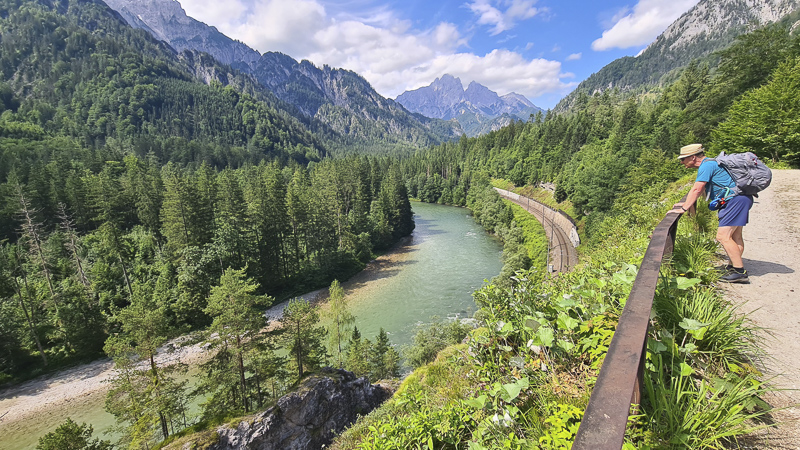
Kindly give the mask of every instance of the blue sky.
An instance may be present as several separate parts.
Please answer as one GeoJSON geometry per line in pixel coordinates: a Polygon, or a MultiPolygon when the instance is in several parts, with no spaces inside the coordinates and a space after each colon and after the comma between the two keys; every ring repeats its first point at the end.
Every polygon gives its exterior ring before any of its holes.
{"type": "Polygon", "coordinates": [[[446,73],[459,77],[464,85],[477,81],[502,95],[513,92],[525,95],[539,107],[551,108],[580,82],[616,58],[638,54],[676,19],[696,4],[698,0],[471,0],[400,0],[386,1],[364,0],[179,0],[188,14],[261,52],[279,51],[298,59],[308,59],[318,66],[326,65],[352,70],[365,77],[380,94],[393,99],[404,91],[425,86],[446,73]]]}

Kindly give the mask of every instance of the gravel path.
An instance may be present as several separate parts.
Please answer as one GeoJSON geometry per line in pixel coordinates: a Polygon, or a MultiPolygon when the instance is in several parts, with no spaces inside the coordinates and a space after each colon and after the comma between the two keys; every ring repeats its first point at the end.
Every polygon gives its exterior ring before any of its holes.
{"type": "Polygon", "coordinates": [[[774,170],[772,186],[760,194],[751,211],[750,222],[744,229],[743,235],[745,243],[744,261],[751,283],[725,286],[726,296],[735,302],[741,304],[741,310],[759,327],[763,328],[767,356],[762,364],[764,373],[778,391],[771,394],[767,400],[775,407],[786,408],[774,414],[778,426],[757,434],[756,442],[750,442],[747,448],[800,449],[800,366],[800,170],[774,170]]]}

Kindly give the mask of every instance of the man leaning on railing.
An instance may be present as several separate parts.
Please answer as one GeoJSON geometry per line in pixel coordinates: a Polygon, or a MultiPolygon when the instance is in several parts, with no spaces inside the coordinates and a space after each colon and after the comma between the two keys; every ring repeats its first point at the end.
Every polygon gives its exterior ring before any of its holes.
{"type": "Polygon", "coordinates": [[[741,256],[744,250],[744,243],[742,235],[743,227],[748,223],[750,210],[753,204],[753,197],[749,195],[735,195],[736,184],[730,174],[714,160],[705,156],[705,150],[701,144],[691,144],[681,148],[679,159],[685,167],[698,169],[696,180],[684,202],[675,203],[674,207],[693,214],[696,200],[705,192],[712,201],[709,204],[710,209],[718,211],[719,225],[716,238],[724,248],[730,260],[726,268],[727,273],[721,277],[719,281],[735,283],[749,283],[748,275],[741,256]]]}

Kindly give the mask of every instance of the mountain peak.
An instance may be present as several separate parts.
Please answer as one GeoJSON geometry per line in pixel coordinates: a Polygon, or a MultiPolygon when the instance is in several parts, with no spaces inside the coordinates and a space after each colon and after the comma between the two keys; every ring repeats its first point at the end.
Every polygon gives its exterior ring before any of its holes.
{"type": "Polygon", "coordinates": [[[445,74],[441,77],[436,79],[430,86],[436,89],[447,89],[458,90],[463,92],[463,85],[460,79],[449,74],[445,74]]]}
{"type": "Polygon", "coordinates": [[[503,103],[502,99],[498,96],[499,95],[488,88],[474,81],[472,81],[469,85],[464,94],[464,97],[474,105],[481,107],[488,107],[497,104],[503,103]]]}
{"type": "Polygon", "coordinates": [[[512,119],[527,120],[529,116],[541,110],[521,94],[511,93],[501,97],[495,92],[475,81],[471,81],[465,91],[460,79],[446,73],[428,86],[405,92],[395,99],[410,111],[422,114],[429,117],[447,120],[456,118],[469,135],[473,136],[493,129],[493,122],[503,115],[505,124],[512,119]]]}

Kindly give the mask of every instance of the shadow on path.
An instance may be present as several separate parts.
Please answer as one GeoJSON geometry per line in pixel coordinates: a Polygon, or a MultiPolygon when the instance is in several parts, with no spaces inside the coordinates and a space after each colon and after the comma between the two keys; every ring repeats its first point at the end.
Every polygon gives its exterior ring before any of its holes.
{"type": "Polygon", "coordinates": [[[750,260],[752,259],[743,258],[746,267],[749,275],[758,276],[769,274],[790,274],[795,273],[795,270],[785,265],[768,261],[750,260]]]}

